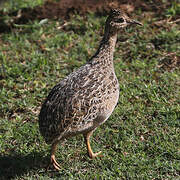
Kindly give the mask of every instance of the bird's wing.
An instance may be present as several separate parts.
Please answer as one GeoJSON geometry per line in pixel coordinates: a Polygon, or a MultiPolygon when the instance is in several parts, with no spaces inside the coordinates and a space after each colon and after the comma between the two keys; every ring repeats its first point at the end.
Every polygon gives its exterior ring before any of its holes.
{"type": "Polygon", "coordinates": [[[52,89],[46,100],[42,106],[41,111],[39,117],[39,125],[41,133],[46,139],[55,139],[53,138],[62,135],[68,131],[73,127],[77,127],[86,121],[97,117],[97,108],[92,107],[92,104],[98,104],[99,99],[96,97],[97,83],[94,79],[88,77],[88,73],[92,74],[86,70],[87,67],[81,67],[79,70],[69,75],[52,89]]]}

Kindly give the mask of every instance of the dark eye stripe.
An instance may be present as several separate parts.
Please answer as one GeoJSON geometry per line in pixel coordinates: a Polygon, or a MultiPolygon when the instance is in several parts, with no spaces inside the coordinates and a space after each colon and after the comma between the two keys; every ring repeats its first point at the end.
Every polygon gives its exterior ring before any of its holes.
{"type": "Polygon", "coordinates": [[[119,18],[119,19],[114,20],[114,22],[119,23],[123,23],[124,21],[124,19],[123,18],[119,18]]]}

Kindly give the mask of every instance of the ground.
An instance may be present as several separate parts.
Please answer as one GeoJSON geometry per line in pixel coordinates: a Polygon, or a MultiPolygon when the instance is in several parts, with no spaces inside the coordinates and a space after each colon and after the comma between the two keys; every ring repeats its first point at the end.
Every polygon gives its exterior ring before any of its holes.
{"type": "Polygon", "coordinates": [[[180,7],[177,1],[162,0],[146,1],[141,0],[131,1],[115,1],[114,6],[119,6],[133,18],[143,23],[143,27],[130,28],[119,34],[114,59],[115,69],[120,85],[120,97],[117,107],[107,122],[96,130],[92,138],[92,147],[95,152],[102,151],[104,157],[92,160],[88,158],[82,136],[71,138],[60,143],[57,153],[57,159],[62,168],[60,172],[44,171],[48,162],[50,146],[46,145],[38,130],[38,116],[41,105],[51,88],[67,75],[86,62],[95,52],[102,37],[104,25],[110,5],[101,1],[88,0],[84,1],[48,1],[38,0],[34,1],[26,0],[7,1],[1,6],[0,13],[0,56],[0,167],[1,179],[111,179],[178,179],[180,174],[180,145],[179,141],[180,127],[180,33],[179,27],[180,19],[180,7]]]}

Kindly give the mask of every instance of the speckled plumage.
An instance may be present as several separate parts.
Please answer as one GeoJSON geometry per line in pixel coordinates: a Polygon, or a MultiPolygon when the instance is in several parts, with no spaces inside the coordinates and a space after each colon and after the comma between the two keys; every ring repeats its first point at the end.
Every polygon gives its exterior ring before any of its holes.
{"type": "Polygon", "coordinates": [[[105,31],[104,36],[96,53],[86,64],[81,67],[76,71],[71,73],[52,89],[50,93],[42,106],[41,111],[39,117],[39,125],[40,131],[46,142],[50,144],[56,144],[62,139],[79,134],[87,135],[88,133],[92,134],[92,133],[96,128],[107,120],[113,111],[118,101],[119,95],[119,86],[117,78],[114,71],[113,60],[113,55],[117,38],[117,34],[119,30],[125,27],[129,24],[139,23],[130,19],[123,13],[118,10],[112,10],[106,22],[105,31]]]}
{"type": "Polygon", "coordinates": [[[73,135],[80,133],[86,132],[95,128],[108,118],[117,103],[118,98],[119,94],[118,82],[114,72],[112,70],[113,67],[109,67],[104,66],[103,71],[99,71],[100,65],[101,64],[97,63],[91,62],[80,68],[68,76],[57,85],[53,88],[42,107],[39,124],[40,126],[40,130],[45,139],[47,143],[52,143],[57,137],[60,141],[61,138],[73,135]]]}

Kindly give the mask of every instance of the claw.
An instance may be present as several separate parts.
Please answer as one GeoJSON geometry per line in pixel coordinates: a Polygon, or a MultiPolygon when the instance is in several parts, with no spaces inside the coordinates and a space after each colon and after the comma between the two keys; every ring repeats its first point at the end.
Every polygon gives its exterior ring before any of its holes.
{"type": "Polygon", "coordinates": [[[55,152],[57,147],[58,141],[57,141],[53,143],[51,149],[50,163],[49,164],[47,168],[45,169],[48,170],[49,169],[52,164],[54,168],[59,171],[61,168],[57,161],[56,162],[55,156],[55,152]]]}
{"type": "Polygon", "coordinates": [[[55,155],[51,155],[50,163],[49,164],[47,168],[47,171],[49,169],[52,164],[54,168],[59,171],[60,170],[60,166],[57,162],[55,158],[55,155]]]}
{"type": "Polygon", "coordinates": [[[51,158],[51,163],[54,167],[56,170],[60,170],[60,166],[57,162],[55,158],[55,155],[52,155],[51,158]]]}
{"type": "Polygon", "coordinates": [[[92,135],[93,131],[90,132],[86,134],[84,134],[85,142],[86,144],[89,157],[93,159],[94,158],[98,157],[102,157],[104,155],[101,155],[101,151],[96,153],[93,153],[93,152],[90,145],[90,136],[92,135]]]}
{"type": "Polygon", "coordinates": [[[101,151],[99,152],[90,154],[89,152],[89,157],[93,159],[97,157],[102,157],[104,156],[100,153],[103,153],[101,151]]]}

